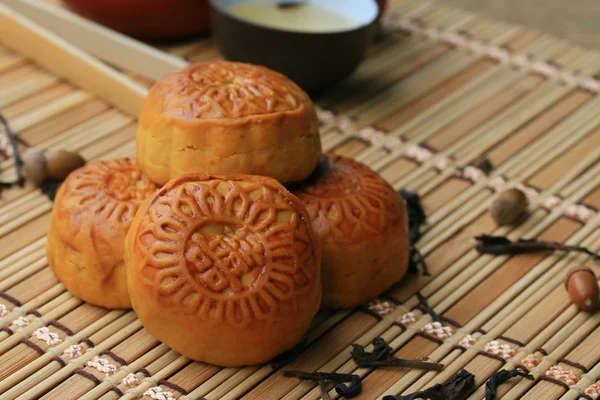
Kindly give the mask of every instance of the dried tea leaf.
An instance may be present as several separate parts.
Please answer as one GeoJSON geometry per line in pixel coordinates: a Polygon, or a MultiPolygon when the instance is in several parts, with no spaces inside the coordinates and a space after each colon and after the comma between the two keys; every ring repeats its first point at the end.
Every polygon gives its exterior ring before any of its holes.
{"type": "Polygon", "coordinates": [[[411,244],[415,244],[421,237],[420,228],[426,221],[426,217],[421,203],[420,196],[416,193],[402,189],[398,192],[404,199],[406,203],[409,220],[409,235],[411,244]]]}
{"type": "Polygon", "coordinates": [[[430,370],[434,370],[438,371],[443,369],[443,365],[438,363],[418,360],[411,360],[396,358],[392,356],[392,349],[389,345],[383,338],[378,337],[373,340],[373,352],[367,352],[363,346],[358,344],[353,344],[353,349],[351,352],[352,357],[359,367],[364,368],[379,368],[392,367],[409,368],[430,370]]]}
{"type": "Polygon", "coordinates": [[[17,142],[16,136],[8,123],[7,119],[2,115],[0,113],[0,122],[3,124],[5,132],[8,138],[11,145],[13,151],[13,155],[17,177],[15,181],[9,182],[0,182],[0,191],[5,188],[9,188],[16,185],[23,186],[25,181],[23,173],[23,162],[17,142]]]}
{"type": "Polygon", "coordinates": [[[474,386],[475,378],[473,374],[465,370],[461,370],[461,371],[442,384],[435,385],[425,390],[402,396],[385,396],[382,400],[414,400],[418,399],[441,400],[464,400],[474,386]]]}
{"type": "Polygon", "coordinates": [[[485,388],[486,400],[496,400],[496,395],[497,387],[512,378],[517,376],[521,376],[527,379],[533,380],[535,378],[533,376],[524,371],[520,366],[512,370],[501,370],[494,373],[486,383],[485,388]]]}
{"type": "Polygon", "coordinates": [[[535,239],[521,239],[514,242],[504,237],[500,236],[481,235],[474,238],[479,242],[476,248],[481,254],[509,255],[529,253],[536,253],[546,251],[558,250],[567,251],[580,252],[585,253],[591,256],[596,260],[600,259],[600,255],[595,253],[584,247],[578,246],[568,245],[556,242],[543,241],[539,241],[535,239]]]}
{"type": "MultiPolygon", "coordinates": [[[[322,382],[328,381],[336,383],[334,387],[336,392],[341,396],[347,398],[351,398],[357,396],[362,391],[362,385],[360,376],[353,374],[345,374],[325,372],[311,372],[295,371],[284,371],[284,376],[297,378],[303,381],[312,381],[318,384],[322,382]]],[[[323,386],[320,385],[322,389],[323,391],[323,386]]]]}

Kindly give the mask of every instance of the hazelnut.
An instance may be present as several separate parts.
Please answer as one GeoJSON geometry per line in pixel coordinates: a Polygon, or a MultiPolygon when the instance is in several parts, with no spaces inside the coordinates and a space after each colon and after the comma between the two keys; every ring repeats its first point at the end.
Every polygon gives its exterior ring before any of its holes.
{"type": "Polygon", "coordinates": [[[47,164],[47,171],[48,177],[58,181],[62,181],[73,171],[85,165],[85,161],[78,153],[64,150],[49,151],[46,156],[47,164]]]}
{"type": "Polygon", "coordinates": [[[47,165],[46,158],[42,152],[37,150],[32,150],[24,155],[23,160],[23,173],[25,178],[32,183],[37,187],[38,187],[46,180],[47,176],[47,165]]]}
{"type": "Polygon", "coordinates": [[[527,206],[528,202],[526,195],[520,190],[516,188],[513,188],[501,193],[492,200],[488,208],[493,219],[500,225],[510,224],[516,222],[527,206]]]}
{"type": "Polygon", "coordinates": [[[587,311],[593,310],[598,307],[600,291],[595,273],[589,268],[584,266],[579,266],[570,270],[566,277],[565,282],[566,288],[572,301],[580,310],[587,311]]]}

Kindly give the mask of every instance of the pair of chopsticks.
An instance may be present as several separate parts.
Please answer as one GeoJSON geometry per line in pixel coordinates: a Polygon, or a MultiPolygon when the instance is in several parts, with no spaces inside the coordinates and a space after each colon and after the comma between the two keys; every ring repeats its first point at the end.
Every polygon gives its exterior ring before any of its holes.
{"type": "Polygon", "coordinates": [[[186,61],[158,50],[150,46],[76,15],[68,11],[37,0],[3,0],[0,4],[0,43],[35,61],[60,76],[98,95],[133,116],[137,116],[143,99],[147,93],[147,89],[105,63],[113,65],[118,68],[155,80],[168,72],[186,65],[186,61]]]}

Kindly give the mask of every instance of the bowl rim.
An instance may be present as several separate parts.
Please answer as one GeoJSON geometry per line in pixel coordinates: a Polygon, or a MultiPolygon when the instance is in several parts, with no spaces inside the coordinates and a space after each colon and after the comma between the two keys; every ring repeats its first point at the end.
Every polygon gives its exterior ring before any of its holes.
{"type": "MultiPolygon", "coordinates": [[[[221,14],[240,23],[248,25],[254,28],[258,28],[278,33],[307,35],[312,36],[319,36],[334,35],[355,32],[370,26],[376,22],[379,15],[380,9],[378,2],[375,0],[365,0],[367,1],[371,1],[375,8],[375,14],[367,22],[359,24],[349,29],[328,31],[324,32],[316,32],[285,29],[276,28],[245,19],[235,15],[228,11],[221,3],[224,0],[208,0],[210,7],[213,11],[221,14]]],[[[244,0],[250,2],[253,0],[244,0]]],[[[364,0],[355,0],[358,1],[366,1],[364,0]]]]}

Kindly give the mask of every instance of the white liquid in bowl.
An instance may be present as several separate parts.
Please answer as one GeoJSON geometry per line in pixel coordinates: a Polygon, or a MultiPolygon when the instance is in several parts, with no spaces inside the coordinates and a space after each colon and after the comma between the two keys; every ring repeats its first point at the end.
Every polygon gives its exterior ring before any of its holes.
{"type": "Polygon", "coordinates": [[[275,3],[243,2],[231,5],[227,9],[228,13],[241,19],[267,27],[289,31],[317,33],[335,32],[351,30],[357,28],[361,25],[360,21],[347,16],[342,13],[320,5],[315,3],[310,2],[291,7],[278,7],[275,3]]]}

